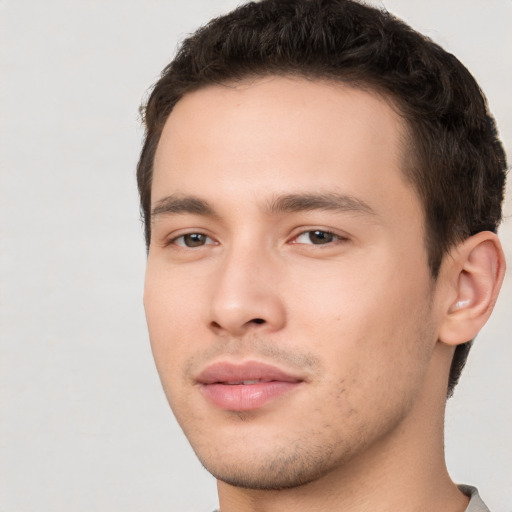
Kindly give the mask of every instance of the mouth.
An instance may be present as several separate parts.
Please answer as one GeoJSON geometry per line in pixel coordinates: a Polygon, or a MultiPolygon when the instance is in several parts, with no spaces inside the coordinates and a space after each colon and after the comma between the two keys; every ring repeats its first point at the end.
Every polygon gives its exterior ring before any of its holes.
{"type": "Polygon", "coordinates": [[[268,364],[259,362],[250,361],[242,364],[235,364],[227,362],[214,363],[200,373],[196,380],[204,397],[216,407],[224,410],[238,412],[258,409],[294,390],[304,383],[304,379],[268,364]]]}

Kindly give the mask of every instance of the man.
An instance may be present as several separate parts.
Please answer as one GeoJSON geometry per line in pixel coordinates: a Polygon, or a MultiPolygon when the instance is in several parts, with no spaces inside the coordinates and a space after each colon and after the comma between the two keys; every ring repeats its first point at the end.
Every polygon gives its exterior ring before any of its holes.
{"type": "Polygon", "coordinates": [[[504,255],[495,232],[500,221],[506,166],[505,155],[480,90],[468,71],[450,54],[388,14],[349,0],[267,0],[248,4],[212,22],[187,39],[154,88],[145,110],[146,138],[137,169],[149,253],[144,301],[153,352],[168,402],[201,462],[217,479],[221,512],[276,511],[487,511],[474,488],[454,485],[445,467],[443,447],[444,404],[456,385],[471,343],[492,312],[505,271],[504,255]]]}

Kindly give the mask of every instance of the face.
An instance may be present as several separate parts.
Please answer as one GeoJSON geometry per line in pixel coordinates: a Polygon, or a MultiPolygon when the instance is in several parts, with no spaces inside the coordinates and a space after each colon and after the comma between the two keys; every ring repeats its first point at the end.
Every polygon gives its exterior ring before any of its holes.
{"type": "Polygon", "coordinates": [[[437,337],[433,309],[433,287],[427,264],[421,202],[401,173],[404,127],[390,104],[378,95],[337,84],[273,77],[235,86],[214,86],[189,94],[179,101],[166,124],[156,153],[152,191],[152,237],[149,251],[144,299],[153,353],[163,386],[175,415],[204,466],[220,480],[249,488],[279,488],[296,486],[339,470],[401,428],[421,394],[437,337]]]}

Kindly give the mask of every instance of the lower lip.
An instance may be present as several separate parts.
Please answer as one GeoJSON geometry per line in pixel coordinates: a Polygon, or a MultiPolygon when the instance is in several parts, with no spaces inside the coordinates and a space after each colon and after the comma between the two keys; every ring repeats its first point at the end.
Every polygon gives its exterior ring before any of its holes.
{"type": "Polygon", "coordinates": [[[269,402],[285,394],[298,387],[302,383],[296,382],[270,381],[272,382],[262,382],[254,384],[241,384],[233,385],[216,383],[212,384],[202,384],[201,391],[209,401],[219,408],[230,411],[248,411],[260,408],[269,402]]]}

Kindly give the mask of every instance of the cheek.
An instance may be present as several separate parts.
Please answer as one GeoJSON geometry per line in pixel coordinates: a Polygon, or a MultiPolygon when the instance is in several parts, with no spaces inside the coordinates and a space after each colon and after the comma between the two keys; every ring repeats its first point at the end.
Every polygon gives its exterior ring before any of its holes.
{"type": "MultiPolygon", "coordinates": [[[[411,270],[390,259],[389,264],[353,266],[350,272],[340,272],[316,276],[315,285],[302,290],[294,290],[294,297],[307,297],[307,301],[295,301],[295,308],[291,308],[297,322],[297,331],[304,343],[310,343],[312,348],[331,366],[332,379],[356,381],[358,386],[372,385],[377,386],[388,379],[397,384],[410,378],[410,369],[425,365],[425,355],[435,340],[430,327],[431,322],[429,317],[430,301],[428,272],[415,272],[415,276],[411,277],[411,270]]],[[[312,283],[312,280],[302,280],[301,283],[312,283]]],[[[350,387],[357,384],[350,382],[350,387]]]]}
{"type": "Polygon", "coordinates": [[[144,304],[149,330],[159,337],[169,335],[182,325],[197,325],[197,315],[198,299],[202,294],[199,280],[193,280],[191,271],[183,271],[178,272],[161,256],[152,257],[150,252],[146,271],[144,291],[144,304]]]}
{"type": "Polygon", "coordinates": [[[163,382],[173,378],[182,372],[182,362],[186,355],[186,349],[190,344],[188,339],[182,339],[186,336],[192,337],[188,326],[195,325],[192,308],[193,304],[189,304],[188,293],[178,293],[179,285],[163,273],[156,274],[148,267],[144,291],[144,305],[151,346],[156,365],[163,382]]]}

